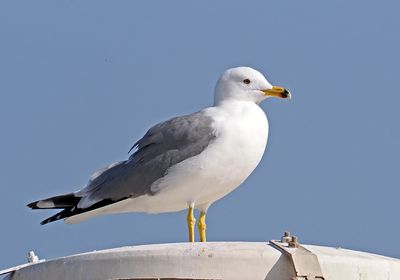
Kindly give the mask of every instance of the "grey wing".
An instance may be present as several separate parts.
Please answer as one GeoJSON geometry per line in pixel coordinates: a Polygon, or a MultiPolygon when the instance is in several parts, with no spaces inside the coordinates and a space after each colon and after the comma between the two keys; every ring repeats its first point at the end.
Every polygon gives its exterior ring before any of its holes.
{"type": "Polygon", "coordinates": [[[119,162],[110,167],[100,171],[92,178],[87,187],[75,194],[82,197],[78,207],[85,208],[93,204],[103,200],[119,201],[119,200],[130,197],[136,197],[147,194],[152,195],[151,185],[158,179],[163,177],[167,172],[170,167],[184,160],[197,155],[203,151],[213,140],[216,137],[214,131],[211,118],[201,111],[189,115],[176,117],[154,126],[138,141],[134,144],[131,150],[137,148],[127,161],[119,162]]]}

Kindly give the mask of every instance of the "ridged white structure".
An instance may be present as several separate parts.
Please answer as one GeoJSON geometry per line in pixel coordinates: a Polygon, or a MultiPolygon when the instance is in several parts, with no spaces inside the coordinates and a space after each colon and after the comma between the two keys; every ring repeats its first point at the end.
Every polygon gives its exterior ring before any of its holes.
{"type": "Polygon", "coordinates": [[[77,280],[84,279],[183,279],[254,279],[277,280],[300,279],[353,280],[400,280],[400,260],[383,256],[338,248],[304,245],[297,248],[289,248],[288,243],[272,242],[219,242],[163,244],[126,247],[91,252],[64,257],[46,261],[36,261],[19,267],[7,275],[5,279],[11,280],[73,279],[77,280]],[[317,268],[317,275],[312,271],[306,271],[312,267],[317,268]]]}

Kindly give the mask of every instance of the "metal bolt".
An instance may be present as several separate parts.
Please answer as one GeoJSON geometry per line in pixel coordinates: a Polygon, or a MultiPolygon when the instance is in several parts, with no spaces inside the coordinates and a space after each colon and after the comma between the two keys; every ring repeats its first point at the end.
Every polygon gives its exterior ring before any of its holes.
{"type": "Polygon", "coordinates": [[[285,231],[281,239],[281,242],[284,243],[289,243],[289,242],[291,239],[291,233],[287,231],[285,231]]]}
{"type": "Polygon", "coordinates": [[[35,255],[34,251],[29,251],[28,254],[28,262],[30,263],[34,263],[39,261],[37,260],[39,260],[37,255],[35,255]]]}
{"type": "Polygon", "coordinates": [[[299,247],[299,243],[298,238],[297,236],[292,236],[290,241],[288,243],[289,247],[293,248],[297,248],[299,247]]]}

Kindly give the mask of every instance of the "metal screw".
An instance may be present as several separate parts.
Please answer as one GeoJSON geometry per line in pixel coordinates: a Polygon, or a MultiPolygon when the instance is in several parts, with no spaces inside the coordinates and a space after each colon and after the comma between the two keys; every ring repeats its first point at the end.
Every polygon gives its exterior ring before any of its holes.
{"type": "Polygon", "coordinates": [[[290,241],[288,243],[289,247],[293,248],[297,248],[299,247],[299,243],[298,238],[297,236],[292,236],[290,241]]]}
{"type": "Polygon", "coordinates": [[[37,255],[35,255],[34,251],[29,251],[28,254],[28,262],[30,263],[34,263],[39,261],[37,260],[39,260],[37,255]]]}
{"type": "Polygon", "coordinates": [[[289,242],[291,239],[291,233],[287,231],[285,231],[281,239],[281,242],[284,243],[289,243],[289,242]]]}

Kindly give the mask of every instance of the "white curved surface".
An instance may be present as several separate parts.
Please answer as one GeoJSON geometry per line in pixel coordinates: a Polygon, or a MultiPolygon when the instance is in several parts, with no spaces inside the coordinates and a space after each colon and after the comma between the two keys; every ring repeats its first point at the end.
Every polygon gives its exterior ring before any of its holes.
{"type": "MultiPolygon", "coordinates": [[[[147,245],[127,247],[97,251],[64,257],[24,267],[9,275],[6,279],[12,280],[23,279],[77,279],[161,279],[165,278],[174,279],[247,279],[286,280],[293,276],[293,267],[288,257],[266,243],[232,242],[210,242],[206,243],[186,243],[147,245]]],[[[317,256],[326,280],[364,280],[368,279],[381,280],[400,280],[400,260],[361,252],[325,247],[303,245],[317,256]]]]}

